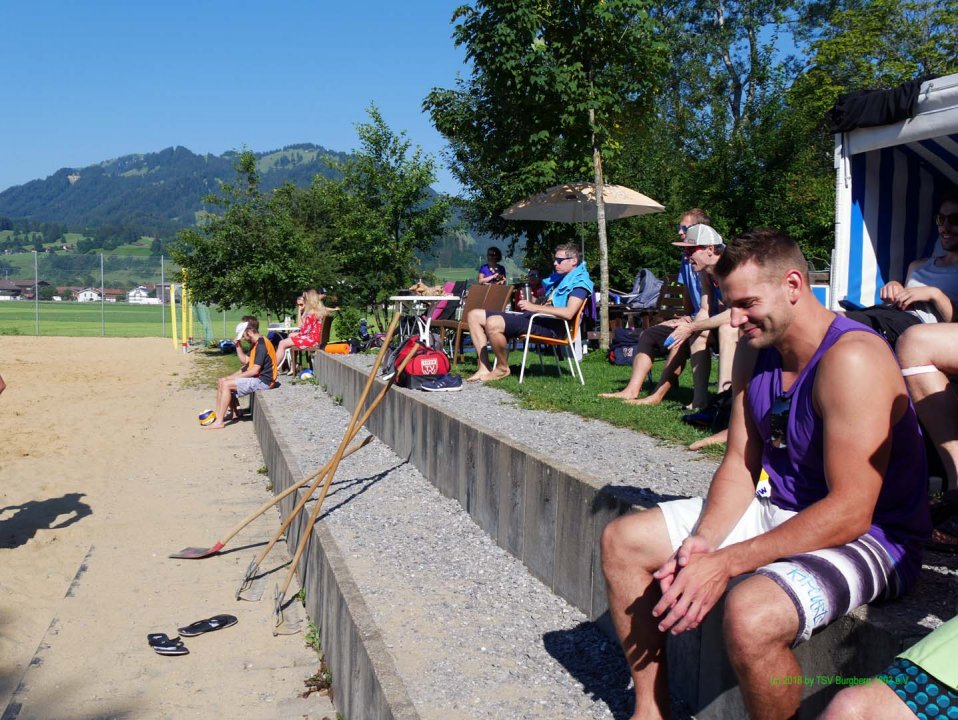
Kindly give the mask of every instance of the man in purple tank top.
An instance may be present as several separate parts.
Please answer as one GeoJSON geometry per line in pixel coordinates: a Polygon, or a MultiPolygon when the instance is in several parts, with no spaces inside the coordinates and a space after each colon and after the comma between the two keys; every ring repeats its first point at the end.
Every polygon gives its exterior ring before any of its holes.
{"type": "Polygon", "coordinates": [[[872,330],[827,310],[811,294],[806,261],[794,240],[774,231],[753,231],[733,240],[715,270],[733,325],[743,333],[733,375],[733,407],[726,454],[712,481],[708,496],[662,503],[657,508],[619,518],[608,525],[602,535],[602,557],[611,615],[635,680],[635,719],[667,717],[670,709],[664,653],[666,633],[676,634],[698,627],[727,589],[722,632],[750,717],[787,718],[797,713],[802,687],[786,680],[802,675],[792,648],[817,630],[862,604],[899,595],[915,581],[920,567],[922,543],[930,531],[924,450],[919,428],[896,361],[887,343],[872,330]]]}

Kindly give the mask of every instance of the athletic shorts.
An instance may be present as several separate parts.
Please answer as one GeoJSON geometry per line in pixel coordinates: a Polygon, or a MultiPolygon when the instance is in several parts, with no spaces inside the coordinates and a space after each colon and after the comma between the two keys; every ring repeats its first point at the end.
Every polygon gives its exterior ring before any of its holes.
{"type": "MultiPolygon", "coordinates": [[[[485,317],[501,316],[505,323],[505,334],[507,338],[515,338],[526,333],[528,329],[531,313],[501,312],[487,312],[485,317]]],[[[565,327],[562,319],[549,319],[539,316],[532,325],[532,333],[546,338],[565,338],[565,327]]]]}
{"type": "MultiPolygon", "coordinates": [[[[643,330],[640,337],[640,341],[651,347],[652,352],[663,355],[667,355],[671,348],[664,347],[664,342],[681,323],[669,321],[668,323],[660,323],[643,330]]],[[[688,349],[688,342],[684,345],[688,349]]]]}
{"type": "Polygon", "coordinates": [[[904,658],[896,658],[894,662],[877,677],[886,683],[916,716],[920,720],[958,720],[958,693],[926,672],[919,666],[904,658]]]}
{"type": "Polygon", "coordinates": [[[236,382],[236,393],[237,397],[243,397],[254,393],[261,390],[268,390],[269,386],[258,377],[245,377],[243,378],[238,378],[236,382]]]}
{"type": "Polygon", "coordinates": [[[869,327],[882,334],[891,345],[895,346],[899,338],[909,327],[923,323],[920,318],[907,311],[899,309],[893,306],[880,305],[846,312],[846,317],[869,327]]]}
{"type": "MultiPolygon", "coordinates": [[[[871,536],[866,534],[846,545],[790,556],[760,568],[755,572],[771,579],[783,589],[795,606],[799,619],[799,628],[793,646],[805,641],[815,632],[859,606],[880,599],[888,599],[901,593],[900,584],[891,555],[871,536]]],[[[724,547],[755,537],[776,527],[797,513],[777,507],[766,498],[756,497],[720,547],[724,547]]],[[[697,525],[704,503],[703,498],[691,498],[661,503],[659,507],[663,512],[672,548],[676,550],[697,525]]]]}

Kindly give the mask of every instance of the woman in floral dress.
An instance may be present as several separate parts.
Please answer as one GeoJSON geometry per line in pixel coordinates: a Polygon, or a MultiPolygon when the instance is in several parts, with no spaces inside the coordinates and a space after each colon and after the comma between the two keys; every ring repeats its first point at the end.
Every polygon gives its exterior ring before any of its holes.
{"type": "Polygon", "coordinates": [[[329,311],[323,303],[320,294],[314,289],[308,289],[297,300],[297,322],[299,330],[290,334],[277,345],[276,352],[278,357],[284,356],[289,350],[289,375],[294,375],[296,371],[296,351],[309,349],[318,346],[322,335],[323,323],[327,321],[329,311]]]}

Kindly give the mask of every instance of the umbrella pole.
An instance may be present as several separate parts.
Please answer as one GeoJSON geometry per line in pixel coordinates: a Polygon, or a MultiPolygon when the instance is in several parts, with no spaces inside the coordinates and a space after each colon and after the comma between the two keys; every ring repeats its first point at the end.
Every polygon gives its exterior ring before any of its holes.
{"type": "Polygon", "coordinates": [[[595,194],[596,202],[599,254],[600,280],[600,349],[604,352],[608,350],[610,341],[608,298],[609,283],[608,262],[608,244],[606,232],[604,189],[604,185],[600,147],[595,129],[595,110],[590,108],[589,113],[589,118],[592,129],[593,158],[595,178],[595,194]]]}

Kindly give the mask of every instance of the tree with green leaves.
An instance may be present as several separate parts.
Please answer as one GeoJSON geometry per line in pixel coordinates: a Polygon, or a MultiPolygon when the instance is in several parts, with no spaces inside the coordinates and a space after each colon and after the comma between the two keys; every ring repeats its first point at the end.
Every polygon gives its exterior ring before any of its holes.
{"type": "MultiPolygon", "coordinates": [[[[603,182],[603,162],[614,178],[617,126],[623,116],[647,111],[664,69],[664,56],[646,0],[479,0],[454,11],[456,45],[464,47],[472,68],[469,78],[461,78],[454,89],[434,89],[423,102],[435,125],[449,142],[453,171],[470,196],[469,219],[481,230],[515,242],[525,232],[527,256],[544,258],[556,239],[570,240],[570,229],[537,223],[510,223],[499,217],[504,208],[549,186],[591,178],[603,182]]],[[[604,236],[600,236],[600,284],[607,290],[607,262],[604,236]]]]}
{"type": "Polygon", "coordinates": [[[278,316],[291,308],[296,294],[317,282],[313,240],[294,220],[289,205],[282,197],[260,191],[255,156],[246,150],[237,157],[235,166],[240,182],[221,184],[221,194],[208,196],[205,200],[214,210],[200,227],[183,230],[171,250],[173,259],[187,271],[187,283],[196,302],[214,304],[223,308],[244,307],[278,316]]]}
{"type": "Polygon", "coordinates": [[[319,253],[328,253],[335,264],[335,288],[341,303],[364,307],[370,304],[379,306],[391,295],[415,282],[421,274],[416,253],[428,252],[451,218],[448,198],[435,195],[429,186],[436,181],[435,162],[418,147],[414,148],[404,132],[396,133],[390,129],[375,106],[367,109],[371,121],[356,125],[361,147],[345,160],[333,163],[341,178],[333,180],[317,176],[312,186],[297,203],[296,216],[303,225],[319,238],[319,253]]]}

